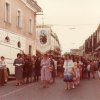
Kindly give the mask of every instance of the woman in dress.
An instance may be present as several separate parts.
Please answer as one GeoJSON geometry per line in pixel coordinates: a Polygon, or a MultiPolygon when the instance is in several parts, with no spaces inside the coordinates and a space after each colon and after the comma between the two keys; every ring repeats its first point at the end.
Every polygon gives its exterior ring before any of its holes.
{"type": "Polygon", "coordinates": [[[41,64],[40,64],[42,68],[41,69],[41,80],[43,83],[43,87],[45,87],[43,88],[48,87],[51,77],[51,73],[49,68],[50,64],[50,61],[47,54],[44,54],[42,61],[41,59],[41,64]]]}
{"type": "Polygon", "coordinates": [[[74,85],[73,78],[74,72],[73,68],[74,70],[73,66],[74,68],[74,64],[70,56],[71,55],[66,55],[65,57],[64,66],[63,64],[64,70],[64,80],[66,83],[66,88],[64,89],[68,89],[75,88],[74,85]]]}
{"type": "Polygon", "coordinates": [[[55,60],[53,59],[53,55],[50,55],[50,60],[51,72],[52,80],[51,78],[53,84],[54,83],[55,83],[56,72],[55,65],[55,60]]]}
{"type": "Polygon", "coordinates": [[[15,66],[15,72],[16,82],[16,86],[20,86],[22,84],[23,80],[23,70],[24,60],[22,58],[20,52],[19,54],[18,52],[17,57],[14,61],[13,65],[15,66]]]}

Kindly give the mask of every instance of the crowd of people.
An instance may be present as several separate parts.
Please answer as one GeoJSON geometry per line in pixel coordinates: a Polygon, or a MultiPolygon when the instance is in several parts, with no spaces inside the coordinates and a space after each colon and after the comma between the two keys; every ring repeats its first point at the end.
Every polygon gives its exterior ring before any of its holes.
{"type": "Polygon", "coordinates": [[[98,74],[99,79],[100,77],[100,61],[98,60],[90,60],[82,57],[70,55],[66,55],[64,61],[64,66],[63,64],[64,72],[64,80],[66,84],[65,90],[66,89],[71,89],[76,87],[80,84],[80,80],[83,79],[95,79],[98,74]]]}
{"type": "Polygon", "coordinates": [[[52,55],[49,55],[49,56],[46,54],[42,55],[44,56],[38,57],[34,56],[17,54],[17,58],[15,59],[13,64],[15,67],[15,72],[16,82],[16,86],[19,86],[25,84],[34,82],[38,82],[40,77],[43,84],[43,87],[48,87],[48,85],[50,82],[53,83],[55,82],[56,72],[56,64],[57,64],[55,60],[54,60],[52,55]]]}
{"type": "MultiPolygon", "coordinates": [[[[90,79],[91,78],[95,79],[96,72],[98,72],[98,76],[100,77],[100,61],[98,60],[89,60],[85,58],[79,56],[73,55],[69,55],[69,54],[62,56],[64,57],[56,58],[52,55],[45,54],[40,57],[33,56],[24,54],[17,53],[17,57],[14,61],[13,65],[15,66],[15,70],[16,86],[18,86],[34,82],[38,82],[41,79],[42,84],[43,88],[48,88],[51,83],[55,83],[55,80],[57,76],[62,78],[66,85],[65,86],[65,90],[68,89],[68,90],[71,89],[75,88],[80,84],[80,80],[86,78],[90,79]]],[[[5,84],[3,83],[7,83],[8,80],[7,79],[8,76],[7,71],[7,67],[5,61],[5,57],[1,56],[0,65],[0,84],[3,85],[5,84]]]]}

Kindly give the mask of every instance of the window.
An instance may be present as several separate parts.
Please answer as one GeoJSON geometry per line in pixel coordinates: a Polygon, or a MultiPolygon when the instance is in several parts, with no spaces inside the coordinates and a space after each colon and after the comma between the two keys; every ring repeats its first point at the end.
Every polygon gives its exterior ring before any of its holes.
{"type": "Polygon", "coordinates": [[[9,23],[11,22],[11,12],[10,3],[6,2],[5,5],[5,21],[9,23]]]}
{"type": "Polygon", "coordinates": [[[29,33],[32,33],[32,28],[33,30],[32,26],[33,28],[32,23],[32,18],[30,18],[29,21],[29,33]]]}
{"type": "Polygon", "coordinates": [[[7,36],[6,35],[5,40],[6,42],[10,42],[10,38],[7,36]]]}
{"type": "Polygon", "coordinates": [[[21,42],[19,40],[17,44],[18,48],[21,48],[21,42]]]}
{"type": "Polygon", "coordinates": [[[32,52],[32,47],[33,46],[29,45],[29,53],[31,56],[32,52]]]}
{"type": "Polygon", "coordinates": [[[22,15],[21,10],[18,10],[17,13],[17,26],[21,28],[22,26],[22,15]]]}

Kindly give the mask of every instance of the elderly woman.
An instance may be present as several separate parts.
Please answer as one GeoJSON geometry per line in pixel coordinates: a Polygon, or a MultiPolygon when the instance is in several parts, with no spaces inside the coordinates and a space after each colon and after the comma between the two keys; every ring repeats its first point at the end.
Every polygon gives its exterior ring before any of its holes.
{"type": "Polygon", "coordinates": [[[51,77],[51,73],[49,68],[50,64],[50,60],[47,54],[44,54],[43,57],[42,61],[41,59],[41,64],[40,64],[42,68],[41,69],[41,79],[43,83],[43,87],[45,88],[48,87],[51,77]]]}
{"type": "Polygon", "coordinates": [[[15,72],[16,82],[16,86],[20,86],[22,84],[23,76],[23,69],[24,61],[20,53],[19,54],[18,52],[17,57],[14,61],[13,65],[15,66],[15,72]]]}

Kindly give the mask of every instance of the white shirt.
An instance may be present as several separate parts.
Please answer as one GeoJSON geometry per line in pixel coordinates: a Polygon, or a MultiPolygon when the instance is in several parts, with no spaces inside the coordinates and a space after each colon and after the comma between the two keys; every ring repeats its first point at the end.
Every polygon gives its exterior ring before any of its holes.
{"type": "Polygon", "coordinates": [[[87,70],[90,71],[90,65],[91,64],[87,65],[87,70]]]}
{"type": "Polygon", "coordinates": [[[74,66],[74,64],[72,60],[65,60],[64,63],[63,67],[64,69],[64,75],[68,75],[71,74],[72,69],[74,66]]]}
{"type": "Polygon", "coordinates": [[[65,60],[64,63],[63,68],[65,68],[65,69],[74,67],[74,64],[72,60],[65,60]]]}
{"type": "Polygon", "coordinates": [[[6,68],[6,64],[5,61],[0,61],[0,67],[6,68]]]}

